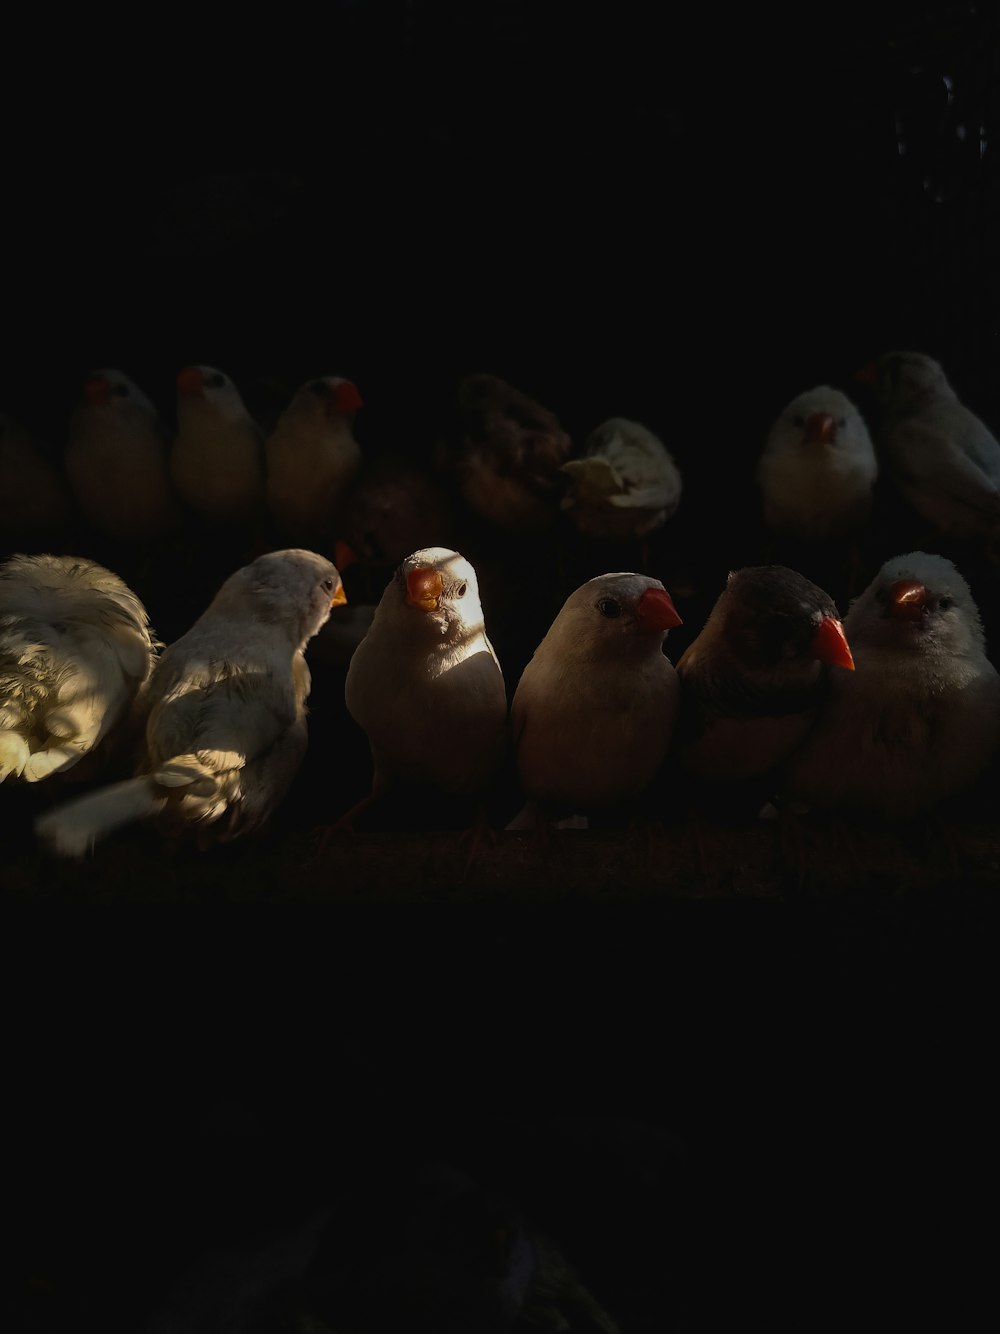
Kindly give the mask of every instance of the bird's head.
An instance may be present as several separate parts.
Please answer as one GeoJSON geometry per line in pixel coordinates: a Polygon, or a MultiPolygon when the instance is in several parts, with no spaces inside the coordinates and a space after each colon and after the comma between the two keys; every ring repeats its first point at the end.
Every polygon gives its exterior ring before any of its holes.
{"type": "Polygon", "coordinates": [[[768,435],[768,448],[798,453],[804,449],[812,453],[834,450],[842,452],[873,454],[873,447],[862,415],[850,399],[838,389],[823,385],[800,394],[787,405],[775,422],[768,435]]]}
{"type": "Polygon", "coordinates": [[[308,382],[295,394],[294,405],[301,410],[333,420],[345,419],[352,423],[357,411],[364,405],[359,392],[353,381],[337,376],[322,376],[308,382]]]}
{"type": "Polygon", "coordinates": [[[919,408],[924,403],[937,397],[954,398],[954,394],[941,365],[928,355],[917,352],[896,351],[886,353],[857,371],[854,378],[874,389],[883,410],[898,414],[919,408]]]}
{"type": "Polygon", "coordinates": [[[256,621],[286,627],[295,646],[301,646],[319,630],[328,618],[333,607],[343,605],[347,600],[337,568],[326,558],[312,551],[294,548],[270,552],[260,556],[231,576],[216,595],[212,608],[253,616],[256,621]]]}
{"type": "Polygon", "coordinates": [[[91,373],[83,383],[82,390],[81,407],[107,409],[120,413],[137,409],[149,417],[156,417],[156,409],[151,401],[128,376],[116,368],[104,368],[91,373]]]}
{"type": "Polygon", "coordinates": [[[846,622],[849,634],[857,641],[907,650],[924,651],[929,648],[938,648],[954,653],[981,652],[985,641],[980,615],[968,584],[951,561],[935,553],[915,552],[888,560],[869,586],[852,604],[846,622]]]}
{"type": "Polygon", "coordinates": [[[208,409],[227,418],[241,418],[247,415],[243,401],[235,385],[224,373],[213,367],[205,365],[190,365],[183,368],[176,377],[178,417],[182,417],[192,410],[198,411],[208,409]]]}
{"type": "Polygon", "coordinates": [[[410,632],[455,640],[481,632],[485,626],[476,573],[471,563],[458,553],[447,548],[431,547],[412,553],[397,568],[389,591],[395,609],[405,617],[410,632]]]}
{"type": "Polygon", "coordinates": [[[733,654],[748,670],[781,671],[793,666],[828,663],[853,671],[853,657],[835,603],[821,588],[796,571],[781,565],[748,567],[731,572],[716,608],[721,612],[722,632],[733,654]]]}
{"type": "Polygon", "coordinates": [[[584,651],[588,656],[626,653],[634,651],[659,651],[668,631],[683,624],[671,598],[661,582],[645,575],[628,572],[603,574],[590,580],[572,593],[561,610],[549,633],[557,640],[562,652],[584,651]]]}

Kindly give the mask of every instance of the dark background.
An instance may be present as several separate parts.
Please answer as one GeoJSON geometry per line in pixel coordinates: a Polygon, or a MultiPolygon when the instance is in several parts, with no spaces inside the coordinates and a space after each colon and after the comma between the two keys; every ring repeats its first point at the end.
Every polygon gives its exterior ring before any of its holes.
{"type": "MultiPolygon", "coordinates": [[[[25,20],[8,36],[4,98],[3,407],[57,443],[82,378],[97,365],[120,365],[168,412],[177,368],[200,360],[224,367],[264,416],[313,374],[349,374],[366,398],[359,439],[422,450],[459,373],[492,369],[552,406],[575,436],[614,411],[646,420],[676,453],[709,535],[738,507],[764,430],[787,398],[813,383],[845,384],[861,362],[896,345],[937,355],[965,400],[988,421],[1000,420],[998,41],[994,6],[941,3],[678,12],[652,5],[358,3],[221,21],[174,12],[25,20]]],[[[997,1166],[990,1097],[993,911],[958,894],[898,902],[886,884],[872,903],[580,905],[571,900],[533,906],[280,909],[11,907],[5,925],[8,1204],[20,1235],[7,1299],[16,1329],[81,1318],[130,1329],[187,1259],[260,1217],[279,1229],[362,1164],[440,1154],[511,1186],[616,1295],[624,1330],[730,1328],[737,1317],[803,1328],[888,1325],[929,1309],[959,1327],[987,1273],[977,1221],[997,1166]],[[537,1127],[558,1111],[642,1118],[679,1136],[685,1162],[645,1195],[591,1152],[566,1169],[566,1148],[496,1147],[501,1112],[537,1127]]]]}

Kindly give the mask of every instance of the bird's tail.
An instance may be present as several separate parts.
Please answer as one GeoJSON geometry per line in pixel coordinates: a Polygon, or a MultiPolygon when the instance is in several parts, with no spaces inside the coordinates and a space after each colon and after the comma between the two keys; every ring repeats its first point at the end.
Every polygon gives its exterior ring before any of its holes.
{"type": "Polygon", "coordinates": [[[35,833],[57,856],[81,858],[93,849],[96,842],[120,827],[156,814],[165,806],[167,800],[152,776],[145,775],[108,786],[95,792],[63,803],[38,817],[35,822],[35,833]]]}

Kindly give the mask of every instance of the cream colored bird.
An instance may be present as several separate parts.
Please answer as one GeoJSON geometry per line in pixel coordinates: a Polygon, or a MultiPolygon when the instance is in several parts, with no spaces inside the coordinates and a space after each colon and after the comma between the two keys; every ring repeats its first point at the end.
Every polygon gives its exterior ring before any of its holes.
{"type": "MultiPolygon", "coordinates": [[[[571,593],[523,672],[512,701],[511,718],[518,773],[532,815],[584,814],[595,808],[615,806],[638,796],[651,782],[666,756],[678,709],[678,682],[674,668],[662,649],[667,633],[682,622],[667,591],[659,581],[638,573],[608,573],[592,579],[571,593]]],[[[527,823],[523,811],[512,827],[527,823]]]]}
{"type": "Polygon", "coordinates": [[[164,535],[178,524],[180,515],[169,479],[167,460],[169,435],[152,402],[125,374],[114,368],[93,372],[85,382],[81,400],[72,413],[64,462],[70,486],[85,518],[100,533],[116,541],[147,541],[164,535]]]}
{"type": "Polygon", "coordinates": [[[202,518],[225,524],[252,520],[262,506],[264,482],[263,433],[249,413],[235,384],[220,371],[210,366],[194,365],[183,368],[177,376],[177,429],[169,459],[170,474],[178,495],[202,518]]]}
{"type": "Polygon", "coordinates": [[[772,532],[806,541],[850,538],[860,532],[869,516],[878,469],[875,451],[864,418],[848,397],[839,390],[825,385],[803,392],[786,405],[770,429],[756,469],[756,478],[761,494],[765,524],[772,532]]]}
{"type": "Polygon", "coordinates": [[[55,808],[35,821],[38,835],[58,856],[81,857],[112,830],[131,822],[157,815],[167,827],[194,829],[226,842],[261,828],[283,798],[302,761],[307,745],[306,703],[311,684],[304,649],[345,595],[335,566],[309,550],[291,549],[264,554],[229,577],[194,626],[161,654],[145,692],[145,749],[135,777],[55,808]]]}
{"type": "Polygon", "coordinates": [[[86,756],[105,756],[117,735],[128,726],[136,697],[151,670],[157,645],[142,603],[117,575],[92,561],[76,557],[18,554],[0,564],[0,780],[18,778],[30,784],[73,768],[86,756]]]}
{"type": "Polygon", "coordinates": [[[858,378],[874,385],[881,411],[877,440],[884,451],[892,479],[906,501],[942,535],[951,538],[981,540],[994,545],[1000,538],[1000,444],[984,422],[964,405],[948,381],[940,364],[929,356],[914,352],[891,352],[860,372],[858,378]]]}
{"type": "Polygon", "coordinates": [[[400,565],[385,590],[368,633],[353,654],[344,686],[348,712],[368,736],[374,767],[371,796],[342,818],[348,822],[395,779],[434,786],[454,796],[474,796],[483,792],[499,766],[506,744],[507,702],[501,667],[486,632],[475,569],[459,552],[433,546],[410,554],[400,565]]]}
{"type": "Polygon", "coordinates": [[[362,455],[353,433],[353,422],[363,402],[353,382],[333,375],[309,381],[294,394],[266,441],[266,503],[278,528],[292,540],[325,543],[331,535],[335,509],[356,477],[361,465],[362,455]]]}
{"type": "Polygon", "coordinates": [[[916,552],[890,559],[851,607],[843,625],[853,649],[856,671],[837,674],[814,730],[790,759],[780,790],[785,804],[800,808],[836,808],[889,819],[910,819],[961,792],[981,774],[1000,746],[1000,675],[986,656],[982,626],[969,586],[952,562],[937,554],[916,552]]]}
{"type": "Polygon", "coordinates": [[[0,412],[0,547],[9,549],[14,543],[39,532],[54,534],[67,520],[70,508],[69,492],[63,477],[38,449],[27,428],[0,412]]]}
{"type": "Polygon", "coordinates": [[[623,418],[611,418],[595,429],[587,439],[582,457],[561,464],[561,471],[571,479],[572,489],[560,502],[580,532],[586,536],[600,539],[623,540],[644,538],[663,526],[679,507],[683,478],[673,457],[656,435],[641,423],[623,418]]]}

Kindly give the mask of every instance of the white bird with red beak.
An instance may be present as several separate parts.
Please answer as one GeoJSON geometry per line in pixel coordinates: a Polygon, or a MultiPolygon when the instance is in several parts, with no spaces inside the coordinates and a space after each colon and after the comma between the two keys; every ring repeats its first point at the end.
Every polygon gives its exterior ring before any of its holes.
{"type": "Polygon", "coordinates": [[[63,461],[70,486],[85,518],[97,531],[116,541],[138,541],[156,539],[176,527],[181,516],[170,483],[167,458],[169,434],[153,403],[122,371],[109,368],[93,372],[84,383],[82,397],[73,412],[63,461]]]}
{"type": "Polygon", "coordinates": [[[676,666],[681,685],[681,709],[675,736],[674,753],[681,771],[713,784],[753,781],[773,772],[806,737],[827,698],[831,666],[853,671],[852,653],[835,604],[825,591],[796,571],[781,565],[748,567],[731,573],[701,632],[680,657],[676,666]]]}
{"type": "MultiPolygon", "coordinates": [[[[543,815],[581,814],[619,805],[638,796],[653,780],[667,753],[678,708],[678,680],[673,666],[663,651],[665,636],[682,622],[663,583],[640,573],[622,572],[601,575],[586,582],[569,596],[522,674],[512,702],[511,719],[520,784],[531,808],[543,815]]],[[[523,822],[523,813],[514,820],[515,828],[523,822]]]]}
{"type": "Polygon", "coordinates": [[[878,474],[877,458],[865,421],[856,406],[839,390],[823,385],[799,395],[785,407],[770,429],[755,473],[762,497],[765,525],[773,532],[809,542],[853,536],[864,526],[871,510],[873,490],[878,474]]]}
{"type": "Polygon", "coordinates": [[[908,504],[945,537],[994,543],[1000,538],[1000,444],[984,422],[964,405],[948,381],[940,364],[929,356],[914,352],[891,352],[860,370],[856,378],[874,387],[881,410],[878,435],[894,483],[908,504]]]}
{"type": "Polygon", "coordinates": [[[263,433],[249,413],[235,384],[219,370],[204,364],[184,367],[177,375],[177,429],[169,459],[170,475],[178,494],[200,517],[221,523],[245,522],[256,516],[264,498],[263,433]]]}
{"type": "Polygon", "coordinates": [[[499,767],[506,744],[507,708],[505,686],[499,662],[486,632],[476,573],[469,561],[455,551],[433,546],[413,553],[400,564],[377,606],[370,629],[353,654],[344,686],[347,710],[368,736],[374,768],[371,796],[342,818],[347,823],[394,780],[430,785],[457,797],[482,794],[499,767]]]}
{"type": "Polygon", "coordinates": [[[336,507],[359,472],[362,456],[352,430],[357,411],[364,405],[354,382],[334,375],[308,381],[294,394],[265,443],[266,463],[265,499],[278,528],[291,539],[324,545],[331,539],[336,507]]]}
{"type": "Polygon", "coordinates": [[[97,563],[83,558],[41,554],[13,556],[0,566],[0,782],[12,777],[33,783],[76,767],[84,757],[106,757],[111,743],[127,729],[132,706],[153,665],[156,645],[143,604],[118,576],[97,563]]]}
{"type": "Polygon", "coordinates": [[[1000,745],[1000,675],[986,656],[980,615],[967,583],[950,560],[935,554],[916,552],[890,559],[851,607],[844,623],[856,658],[856,672],[838,675],[816,727],[790,761],[780,793],[793,806],[839,808],[890,819],[909,819],[962,791],[980,775],[1000,745]]]}
{"type": "Polygon", "coordinates": [[[312,680],[304,656],[306,645],[345,597],[338,571],[327,559],[309,550],[291,549],[264,554],[229,577],[193,627],[161,653],[144,693],[146,716],[144,752],[135,777],[57,807],[36,820],[37,835],[59,855],[80,858],[112,830],[134,821],[156,816],[166,828],[195,830],[226,842],[262,827],[283,798],[304,757],[307,744],[306,702],[312,680]]]}

